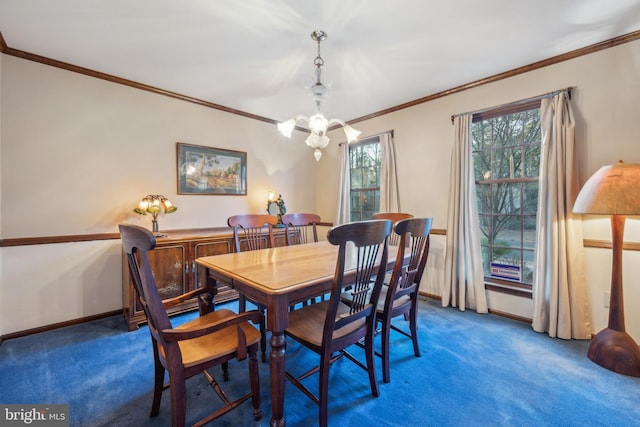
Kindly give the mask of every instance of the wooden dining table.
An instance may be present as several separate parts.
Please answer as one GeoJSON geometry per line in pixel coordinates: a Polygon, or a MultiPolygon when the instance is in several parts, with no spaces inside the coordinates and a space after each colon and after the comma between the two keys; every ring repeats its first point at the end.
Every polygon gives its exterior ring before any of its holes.
{"type": "MultiPolygon", "coordinates": [[[[312,243],[196,258],[196,262],[207,269],[208,284],[215,286],[218,280],[228,284],[252,300],[262,304],[266,307],[266,315],[267,327],[271,333],[269,358],[270,368],[270,391],[272,403],[272,417],[269,425],[281,427],[286,425],[284,412],[285,372],[285,336],[284,332],[288,325],[289,305],[330,292],[337,261],[338,247],[326,241],[312,243]]],[[[347,250],[345,276],[354,272],[357,259],[356,250],[347,250]]],[[[389,246],[387,269],[392,268],[397,254],[396,248],[389,246]]]]}

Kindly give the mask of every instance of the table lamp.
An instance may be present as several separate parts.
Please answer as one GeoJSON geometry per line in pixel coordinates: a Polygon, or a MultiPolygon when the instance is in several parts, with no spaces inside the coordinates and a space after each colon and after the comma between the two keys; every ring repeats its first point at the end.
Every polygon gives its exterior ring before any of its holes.
{"type": "Polygon", "coordinates": [[[640,347],[625,330],[623,290],[622,281],[622,251],[625,219],[627,215],[640,215],[640,164],[626,164],[620,161],[616,164],[602,167],[588,179],[578,195],[573,208],[574,213],[611,215],[612,245],[612,266],[609,311],[608,326],[593,337],[588,350],[588,356],[590,360],[614,372],[640,378],[640,347]]]}
{"type": "Polygon", "coordinates": [[[277,199],[275,191],[270,191],[268,195],[267,208],[267,212],[271,215],[277,216],[278,220],[278,225],[282,225],[282,217],[286,212],[285,202],[282,198],[281,194],[278,194],[277,199]]]}
{"type": "Polygon", "coordinates": [[[157,218],[160,212],[163,211],[167,214],[175,212],[177,209],[164,195],[146,195],[140,202],[138,207],[133,211],[141,215],[145,215],[150,214],[152,217],[152,230],[155,234],[158,232],[158,225],[157,218]]]}

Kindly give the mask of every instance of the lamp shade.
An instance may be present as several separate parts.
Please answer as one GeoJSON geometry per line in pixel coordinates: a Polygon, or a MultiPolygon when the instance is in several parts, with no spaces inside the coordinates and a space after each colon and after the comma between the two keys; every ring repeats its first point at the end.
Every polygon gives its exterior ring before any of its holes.
{"type": "Polygon", "coordinates": [[[628,164],[620,161],[616,164],[602,167],[588,179],[578,195],[574,204],[573,213],[612,215],[640,215],[640,164],[628,164]]]}

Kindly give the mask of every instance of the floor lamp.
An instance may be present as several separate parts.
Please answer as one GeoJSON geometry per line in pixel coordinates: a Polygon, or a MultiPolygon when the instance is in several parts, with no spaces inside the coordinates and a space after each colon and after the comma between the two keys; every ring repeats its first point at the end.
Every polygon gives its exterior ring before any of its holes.
{"type": "Polygon", "coordinates": [[[625,330],[623,291],[622,280],[622,251],[625,219],[627,215],[640,215],[640,164],[626,164],[620,161],[615,165],[604,166],[591,176],[579,193],[573,208],[574,213],[611,215],[612,245],[612,267],[609,312],[608,327],[599,332],[592,340],[588,350],[588,357],[594,362],[617,373],[640,377],[640,347],[625,330]]]}

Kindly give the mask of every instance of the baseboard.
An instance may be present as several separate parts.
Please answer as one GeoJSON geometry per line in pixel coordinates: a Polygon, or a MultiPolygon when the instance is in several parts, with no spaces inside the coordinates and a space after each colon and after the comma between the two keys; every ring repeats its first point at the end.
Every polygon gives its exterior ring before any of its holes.
{"type": "MultiPolygon", "coordinates": [[[[500,311],[496,310],[489,309],[489,313],[497,316],[507,318],[513,320],[519,321],[524,323],[531,324],[532,323],[532,319],[500,311]]],[[[441,296],[427,293],[423,292],[419,292],[419,298],[426,299],[432,299],[441,301],[442,300],[441,296]]]]}
{"type": "Polygon", "coordinates": [[[79,324],[91,321],[105,318],[117,315],[122,315],[122,310],[117,310],[108,312],[71,320],[52,324],[26,330],[14,332],[0,336],[0,346],[5,340],[13,339],[35,334],[60,328],[79,324]]]}

